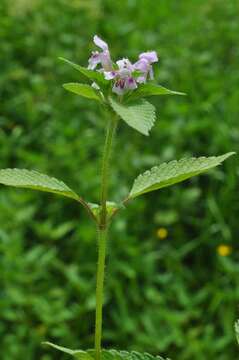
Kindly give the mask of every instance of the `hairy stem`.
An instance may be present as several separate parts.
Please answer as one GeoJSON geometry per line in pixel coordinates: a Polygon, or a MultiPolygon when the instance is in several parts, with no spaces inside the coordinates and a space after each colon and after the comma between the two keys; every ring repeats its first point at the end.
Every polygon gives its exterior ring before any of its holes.
{"type": "Polygon", "coordinates": [[[104,227],[106,225],[107,219],[107,212],[106,205],[108,189],[109,175],[109,162],[111,154],[113,139],[117,124],[117,119],[113,118],[109,120],[107,127],[106,135],[103,153],[102,164],[102,168],[101,189],[101,205],[102,209],[101,210],[100,225],[104,227]]]}
{"type": "Polygon", "coordinates": [[[102,168],[101,191],[101,210],[99,222],[98,227],[98,262],[97,267],[96,290],[96,304],[95,327],[95,344],[96,360],[100,360],[101,356],[102,323],[103,296],[104,284],[105,263],[106,251],[106,244],[108,227],[107,210],[108,180],[109,182],[109,163],[111,154],[113,139],[117,124],[117,120],[113,118],[108,121],[102,161],[102,168]]]}

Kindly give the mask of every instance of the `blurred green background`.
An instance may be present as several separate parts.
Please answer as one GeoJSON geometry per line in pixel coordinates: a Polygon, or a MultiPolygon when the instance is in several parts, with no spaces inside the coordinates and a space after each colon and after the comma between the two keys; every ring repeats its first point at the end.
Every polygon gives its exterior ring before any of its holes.
{"type": "MultiPolygon", "coordinates": [[[[17,167],[33,169],[58,177],[93,203],[98,201],[99,169],[104,130],[104,123],[95,104],[67,92],[60,86],[64,82],[83,80],[78,73],[56,59],[62,56],[86,66],[92,46],[92,37],[96,33],[109,42],[114,58],[127,56],[135,60],[139,52],[156,49],[161,59],[156,73],[159,83],[171,89],[186,92],[188,97],[161,97],[152,100],[158,109],[158,120],[148,139],[122,123],[118,132],[111,181],[111,200],[119,200],[126,194],[135,176],[154,165],[166,161],[192,155],[217,155],[229,151],[239,151],[239,91],[238,0],[171,0],[54,0],[0,0],[0,168],[17,167]]],[[[110,255],[107,266],[104,324],[104,346],[121,349],[144,351],[168,356],[174,360],[223,360],[236,359],[238,351],[234,337],[233,324],[238,315],[239,292],[238,197],[238,161],[236,156],[209,174],[140,198],[122,212],[113,226],[109,247],[110,255]]],[[[40,343],[46,339],[73,348],[92,348],[94,327],[96,240],[95,232],[84,211],[76,203],[46,194],[0,187],[0,336],[1,360],[66,359],[63,355],[42,347],[40,343]]]]}

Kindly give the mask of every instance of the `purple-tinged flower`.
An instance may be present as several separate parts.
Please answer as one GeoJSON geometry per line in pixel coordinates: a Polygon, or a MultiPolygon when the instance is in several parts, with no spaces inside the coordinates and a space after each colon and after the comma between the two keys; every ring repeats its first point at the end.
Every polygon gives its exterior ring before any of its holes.
{"type": "Polygon", "coordinates": [[[124,58],[117,61],[116,63],[118,67],[118,70],[114,71],[115,75],[114,77],[116,81],[115,82],[112,91],[119,95],[122,95],[129,90],[133,90],[133,89],[137,88],[137,84],[134,78],[133,77],[132,73],[135,69],[134,67],[129,60],[129,59],[124,58]]]}
{"type": "Polygon", "coordinates": [[[116,81],[113,86],[112,91],[118,95],[123,95],[125,91],[125,80],[123,79],[120,79],[116,80],[116,81]]]}
{"type": "Polygon", "coordinates": [[[151,65],[149,63],[146,59],[139,59],[134,65],[135,69],[142,73],[136,79],[138,83],[144,83],[146,82],[148,73],[150,70],[151,65]]]}
{"type": "Polygon", "coordinates": [[[156,52],[154,51],[148,51],[150,52],[145,52],[139,55],[139,59],[134,65],[135,69],[139,71],[141,71],[142,74],[136,79],[138,83],[145,83],[148,77],[148,75],[151,80],[154,78],[152,65],[151,64],[158,61],[158,57],[156,52]]]}
{"type": "Polygon", "coordinates": [[[134,78],[132,77],[128,77],[124,78],[117,79],[112,89],[113,92],[119,95],[122,95],[129,90],[132,90],[137,88],[137,84],[134,78]]]}
{"type": "Polygon", "coordinates": [[[96,46],[98,46],[102,51],[103,52],[96,51],[92,52],[92,54],[90,58],[89,57],[89,62],[88,69],[94,70],[97,66],[99,64],[101,64],[103,68],[103,70],[107,71],[111,71],[112,69],[112,63],[109,50],[108,48],[108,44],[101,39],[101,38],[96,35],[95,35],[93,39],[94,42],[96,46]]]}

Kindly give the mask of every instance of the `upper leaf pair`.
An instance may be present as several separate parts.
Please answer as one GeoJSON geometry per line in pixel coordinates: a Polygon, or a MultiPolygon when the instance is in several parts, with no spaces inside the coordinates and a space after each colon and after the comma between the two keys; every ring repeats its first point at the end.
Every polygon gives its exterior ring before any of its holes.
{"type": "Polygon", "coordinates": [[[110,95],[107,81],[104,77],[102,73],[85,68],[70,61],[63,58],[59,58],[80,72],[89,79],[95,83],[94,87],[87,84],[75,83],[67,83],[62,86],[67,90],[81,96],[104,103],[109,105],[117,115],[131,127],[145,135],[149,135],[149,132],[154,124],[156,118],[154,106],[141,98],[160,95],[186,95],[183,93],[172,91],[154,83],[142,83],[135,89],[125,94],[123,101],[119,101],[117,97],[112,94],[110,95]]]}

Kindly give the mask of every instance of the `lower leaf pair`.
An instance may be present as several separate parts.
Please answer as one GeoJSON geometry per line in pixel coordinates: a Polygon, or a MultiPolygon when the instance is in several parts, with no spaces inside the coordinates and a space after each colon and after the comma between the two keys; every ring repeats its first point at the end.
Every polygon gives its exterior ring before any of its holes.
{"type": "MultiPolygon", "coordinates": [[[[132,352],[113,350],[107,350],[103,349],[101,352],[101,360],[171,360],[169,359],[164,359],[160,356],[154,356],[147,353],[141,353],[133,351],[132,352]]],[[[62,352],[70,355],[76,359],[81,360],[95,360],[95,350],[85,350],[87,351],[79,350],[73,350],[63,347],[57,345],[50,342],[46,342],[42,344],[44,344],[54,348],[62,352]]]]}
{"type": "MultiPolygon", "coordinates": [[[[175,160],[168,163],[164,163],[138,176],[134,182],[133,186],[127,198],[129,200],[145,193],[149,192],[178,183],[194,176],[198,175],[218,165],[235,153],[231,152],[220,156],[204,157],[175,160]]],[[[87,203],[65,184],[61,181],[35,171],[31,171],[23,169],[4,169],[0,171],[0,184],[21,188],[25,188],[58,194],[75,200],[85,205],[95,218],[97,218],[97,211],[99,211],[99,205],[87,203]]],[[[120,206],[114,203],[108,202],[107,206],[109,213],[120,206]]]]}

